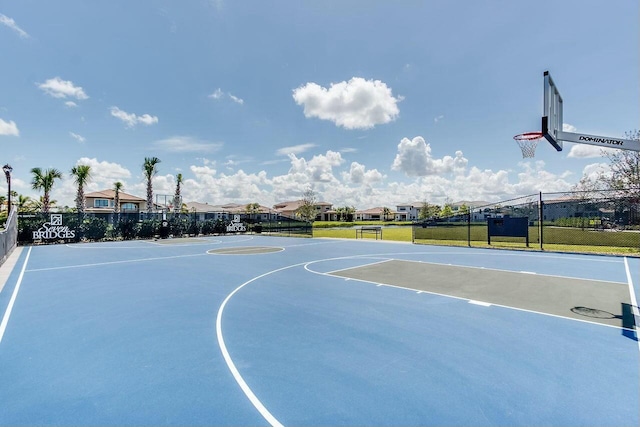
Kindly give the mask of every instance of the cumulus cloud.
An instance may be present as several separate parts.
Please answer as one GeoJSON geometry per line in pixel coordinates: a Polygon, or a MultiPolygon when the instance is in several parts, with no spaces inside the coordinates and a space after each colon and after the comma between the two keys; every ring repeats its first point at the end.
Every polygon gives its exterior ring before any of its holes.
{"type": "Polygon", "coordinates": [[[305,144],[301,144],[293,146],[285,147],[279,149],[276,151],[276,155],[287,156],[290,154],[300,154],[307,151],[312,148],[316,147],[318,145],[311,143],[307,143],[305,144]]]}
{"type": "Polygon", "coordinates": [[[67,106],[69,108],[73,108],[77,107],[77,104],[75,102],[71,101],[67,101],[66,103],[65,101],[65,106],[67,106]]]}
{"type": "Polygon", "coordinates": [[[213,152],[217,151],[222,147],[222,143],[211,142],[188,136],[174,136],[162,140],[154,141],[153,146],[159,149],[171,152],[213,152]]]}
{"type": "Polygon", "coordinates": [[[38,85],[39,88],[49,95],[55,98],[75,98],[79,100],[85,100],[89,98],[84,91],[82,87],[74,85],[72,81],[63,80],[59,77],[55,77],[47,80],[45,82],[38,85]]]}
{"type": "Polygon", "coordinates": [[[331,182],[335,180],[332,168],[341,165],[344,161],[340,153],[329,150],[325,155],[317,155],[307,162],[304,158],[299,158],[294,154],[288,154],[291,162],[290,174],[304,175],[308,181],[327,182],[331,182]]]}
{"type": "Polygon", "coordinates": [[[0,135],[13,136],[19,136],[19,130],[15,122],[13,121],[4,121],[4,120],[0,118],[0,135]]]}
{"type": "Polygon", "coordinates": [[[87,139],[80,135],[72,132],[69,132],[70,136],[72,137],[81,143],[84,143],[86,140],[87,139]]]}
{"type": "Polygon", "coordinates": [[[467,165],[468,161],[463,155],[462,151],[456,151],[455,157],[446,156],[441,159],[436,159],[432,157],[430,144],[426,143],[423,137],[419,136],[412,139],[403,138],[398,145],[397,154],[392,165],[392,169],[404,172],[408,176],[418,177],[439,174],[454,173],[458,174],[464,172],[467,165]]]}
{"type": "Polygon", "coordinates": [[[127,127],[133,127],[137,124],[150,125],[158,123],[158,117],[145,114],[139,116],[133,113],[128,113],[122,110],[115,106],[109,108],[112,116],[117,118],[126,124],[127,127]]]}
{"type": "Polygon", "coordinates": [[[395,120],[399,114],[399,109],[397,105],[401,98],[393,96],[392,91],[385,83],[379,80],[368,80],[358,77],[354,77],[350,80],[331,84],[328,89],[312,82],[296,88],[293,92],[293,97],[296,103],[304,107],[304,114],[306,118],[316,117],[323,120],[328,120],[347,129],[368,129],[380,124],[388,123],[395,120]]]}
{"type": "Polygon", "coordinates": [[[372,169],[367,171],[365,166],[357,162],[352,162],[349,171],[342,174],[343,180],[354,184],[363,184],[370,185],[376,183],[381,182],[384,176],[376,169],[372,169]]]}
{"type": "Polygon", "coordinates": [[[19,27],[13,19],[6,16],[7,15],[0,14],[0,24],[4,25],[9,28],[15,32],[22,38],[29,38],[29,34],[19,27]]]}

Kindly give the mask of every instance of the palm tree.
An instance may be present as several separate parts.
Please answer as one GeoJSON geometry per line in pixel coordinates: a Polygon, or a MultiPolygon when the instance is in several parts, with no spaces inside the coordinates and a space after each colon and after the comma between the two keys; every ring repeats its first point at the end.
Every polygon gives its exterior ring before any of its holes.
{"type": "Polygon", "coordinates": [[[122,182],[118,181],[114,183],[114,185],[113,189],[115,194],[114,197],[114,213],[119,213],[120,211],[120,192],[122,191],[123,187],[123,186],[122,182]]]}
{"type": "Polygon", "coordinates": [[[18,199],[17,206],[18,212],[28,212],[33,210],[33,202],[30,198],[29,196],[19,195],[18,194],[17,201],[18,199]]]}
{"type": "Polygon", "coordinates": [[[54,168],[46,169],[44,172],[41,168],[37,167],[30,170],[33,176],[32,183],[32,189],[37,190],[43,190],[42,203],[42,213],[48,213],[51,204],[50,197],[50,193],[56,179],[62,179],[62,173],[58,170],[54,168]]]}
{"type": "Polygon", "coordinates": [[[74,179],[74,181],[77,186],[77,193],[75,201],[77,211],[80,215],[84,213],[86,203],[84,191],[84,186],[90,181],[91,177],[91,167],[88,165],[79,165],[73,167],[70,172],[74,179]]]}
{"type": "Polygon", "coordinates": [[[147,183],[147,213],[152,213],[153,209],[153,197],[152,180],[157,172],[156,165],[162,161],[156,157],[145,157],[143,165],[143,169],[147,183]]]}
{"type": "Polygon", "coordinates": [[[174,197],[174,201],[173,205],[175,214],[176,213],[180,213],[182,204],[181,201],[181,193],[180,195],[181,188],[180,188],[183,181],[183,177],[181,173],[176,174],[176,188],[174,197]]]}
{"type": "Polygon", "coordinates": [[[391,213],[391,212],[390,208],[386,207],[383,207],[383,213],[384,221],[387,221],[388,217],[391,213]]]}

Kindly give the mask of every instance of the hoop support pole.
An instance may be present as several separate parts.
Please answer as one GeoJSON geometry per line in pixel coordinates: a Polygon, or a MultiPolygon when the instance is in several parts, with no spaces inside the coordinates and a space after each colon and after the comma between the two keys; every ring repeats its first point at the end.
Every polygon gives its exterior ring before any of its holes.
{"type": "MultiPolygon", "coordinates": [[[[640,151],[640,141],[619,138],[615,138],[600,136],[559,131],[557,135],[557,140],[583,144],[593,145],[603,147],[635,151],[640,151]]],[[[546,133],[545,138],[549,139],[546,133]]]]}

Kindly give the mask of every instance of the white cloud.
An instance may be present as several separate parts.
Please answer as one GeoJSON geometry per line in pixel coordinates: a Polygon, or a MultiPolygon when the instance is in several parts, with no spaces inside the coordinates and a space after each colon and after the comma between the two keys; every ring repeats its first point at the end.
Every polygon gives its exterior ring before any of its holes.
{"type": "Polygon", "coordinates": [[[312,148],[316,147],[318,145],[311,143],[307,143],[305,144],[301,144],[293,146],[285,147],[281,148],[276,151],[276,154],[282,156],[287,156],[290,154],[300,154],[307,151],[312,148]]]}
{"type": "Polygon", "coordinates": [[[66,103],[65,101],[65,106],[67,106],[69,108],[73,108],[77,107],[77,104],[75,102],[71,101],[67,101],[66,103]]]}
{"type": "MultiPolygon", "coordinates": [[[[217,100],[221,100],[225,95],[221,88],[217,88],[212,94],[208,95],[208,99],[209,98],[217,100]]],[[[238,104],[242,105],[244,104],[244,100],[230,93],[226,93],[226,96],[234,102],[238,104]]]]}
{"type": "Polygon", "coordinates": [[[333,174],[332,168],[341,165],[344,161],[340,153],[329,150],[325,155],[317,155],[307,162],[304,158],[299,158],[294,154],[288,154],[291,162],[290,174],[304,175],[307,181],[314,182],[331,182],[336,180],[333,174]]]}
{"type": "Polygon", "coordinates": [[[2,14],[0,14],[0,24],[2,24],[6,26],[15,32],[22,38],[29,38],[29,34],[19,27],[12,18],[10,18],[2,14]]]}
{"type": "Polygon", "coordinates": [[[46,80],[45,82],[38,85],[39,88],[49,95],[55,98],[75,98],[79,100],[84,100],[89,98],[84,91],[82,87],[76,86],[70,81],[63,80],[59,77],[46,80]]]}
{"type": "Polygon", "coordinates": [[[150,125],[158,123],[158,117],[147,114],[143,114],[142,116],[138,116],[133,113],[128,113],[122,110],[115,106],[110,108],[111,115],[119,119],[125,123],[127,127],[134,127],[136,124],[141,123],[145,125],[150,125]]]}
{"type": "Polygon", "coordinates": [[[609,153],[615,152],[615,149],[610,148],[591,145],[584,144],[580,144],[564,143],[562,148],[566,149],[568,145],[571,147],[566,157],[573,158],[593,158],[602,157],[609,153]]]}
{"type": "Polygon", "coordinates": [[[87,139],[78,134],[71,132],[69,132],[70,136],[72,137],[81,143],[84,143],[86,140],[87,139]]]}
{"type": "Polygon", "coordinates": [[[574,133],[578,130],[577,129],[576,127],[572,125],[567,123],[563,123],[563,129],[561,129],[565,132],[569,132],[574,133]]]}
{"type": "Polygon", "coordinates": [[[349,172],[343,172],[342,177],[345,182],[349,182],[355,184],[364,184],[369,185],[383,181],[383,175],[376,169],[369,170],[367,171],[365,166],[357,162],[352,162],[350,168],[349,172]]]}
{"type": "Polygon", "coordinates": [[[4,121],[4,120],[0,118],[0,135],[13,136],[19,136],[19,130],[15,122],[13,121],[4,121]]]}
{"type": "Polygon", "coordinates": [[[434,123],[437,123],[443,119],[444,119],[444,115],[440,115],[434,118],[434,123]]]}
{"type": "Polygon", "coordinates": [[[209,98],[216,99],[221,99],[224,94],[220,88],[217,88],[213,93],[208,96],[209,98]]]}
{"type": "Polygon", "coordinates": [[[229,93],[228,95],[234,102],[240,104],[241,106],[244,102],[244,100],[229,93]]]}
{"type": "Polygon", "coordinates": [[[157,148],[171,152],[213,152],[217,151],[222,147],[222,143],[216,143],[203,140],[188,136],[175,136],[157,141],[152,144],[157,148]]]}
{"type": "Polygon", "coordinates": [[[307,118],[313,117],[334,122],[337,126],[341,126],[347,129],[367,129],[379,124],[389,123],[397,118],[399,111],[397,104],[402,99],[393,96],[390,88],[383,82],[379,80],[367,80],[355,76],[347,82],[332,83],[328,89],[314,83],[308,83],[293,90],[293,97],[297,104],[304,106],[304,113],[307,118]]]}
{"type": "Polygon", "coordinates": [[[423,137],[418,136],[410,140],[404,137],[398,145],[398,152],[392,165],[392,169],[404,172],[407,176],[419,177],[439,174],[454,173],[456,174],[463,173],[467,165],[468,161],[463,155],[462,151],[456,151],[455,158],[450,156],[446,156],[441,159],[436,159],[432,157],[430,144],[427,144],[423,137]]]}

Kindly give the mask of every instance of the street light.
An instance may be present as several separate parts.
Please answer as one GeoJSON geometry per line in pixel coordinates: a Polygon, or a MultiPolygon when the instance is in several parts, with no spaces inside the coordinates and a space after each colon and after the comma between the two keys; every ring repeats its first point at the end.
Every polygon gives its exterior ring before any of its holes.
{"type": "Polygon", "coordinates": [[[2,168],[6,177],[7,182],[8,186],[8,194],[7,198],[8,214],[10,214],[11,210],[11,173],[13,169],[9,164],[5,164],[2,168]]]}

